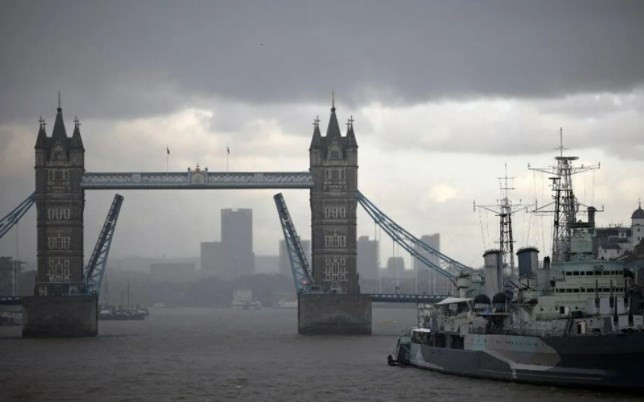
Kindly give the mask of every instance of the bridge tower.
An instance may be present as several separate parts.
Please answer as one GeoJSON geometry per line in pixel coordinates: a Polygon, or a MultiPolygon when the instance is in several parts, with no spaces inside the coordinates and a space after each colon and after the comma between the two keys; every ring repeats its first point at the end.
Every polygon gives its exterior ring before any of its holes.
{"type": "Polygon", "coordinates": [[[358,148],[353,127],[353,119],[348,119],[346,136],[342,136],[336,115],[336,109],[333,101],[326,136],[321,136],[318,117],[314,123],[314,131],[310,148],[310,170],[314,183],[310,195],[312,219],[312,270],[314,283],[321,284],[332,293],[360,294],[357,270],[357,242],[356,229],[358,161],[357,160],[358,148]]]}
{"type": "Polygon", "coordinates": [[[81,181],[84,170],[84,155],[85,151],[81,137],[79,120],[75,118],[73,135],[68,138],[63,118],[62,109],[59,103],[51,137],[46,135],[44,119],[40,118],[40,125],[35,148],[35,197],[37,209],[37,271],[35,296],[48,296],[78,294],[81,290],[83,267],[83,226],[84,192],[81,188],[81,181]]]}

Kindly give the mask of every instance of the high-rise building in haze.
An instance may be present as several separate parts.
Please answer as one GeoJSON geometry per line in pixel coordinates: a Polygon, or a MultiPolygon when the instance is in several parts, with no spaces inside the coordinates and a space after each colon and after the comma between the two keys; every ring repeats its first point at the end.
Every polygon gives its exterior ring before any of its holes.
{"type": "Polygon", "coordinates": [[[236,210],[228,209],[221,209],[221,238],[224,249],[224,270],[236,277],[244,275],[249,275],[254,274],[253,231],[252,230],[252,209],[240,209],[236,210]]]}
{"type": "Polygon", "coordinates": [[[403,257],[397,256],[393,256],[388,258],[387,262],[386,271],[386,276],[392,278],[399,278],[405,275],[405,262],[403,257]]]}
{"type": "Polygon", "coordinates": [[[255,257],[253,251],[252,209],[225,209],[221,209],[221,242],[201,242],[201,262],[202,270],[211,272],[220,278],[230,280],[245,275],[252,275],[255,271],[255,257]]]}
{"type": "Polygon", "coordinates": [[[379,245],[377,240],[369,240],[369,236],[359,236],[357,244],[357,263],[360,279],[375,280],[379,279],[379,245]]]}
{"type": "MultiPolygon", "coordinates": [[[[414,259],[413,266],[416,275],[417,289],[418,293],[437,294],[448,294],[451,283],[449,279],[438,273],[428,267],[418,259],[414,259]]],[[[423,235],[420,240],[440,252],[440,233],[436,233],[431,235],[423,235]]],[[[439,261],[437,257],[416,246],[415,250],[426,257],[430,261],[438,265],[439,265],[439,261]]]]}
{"type": "Polygon", "coordinates": [[[378,293],[381,288],[380,283],[379,242],[376,240],[369,240],[369,236],[359,236],[357,243],[357,266],[361,291],[368,293],[378,293]]]}

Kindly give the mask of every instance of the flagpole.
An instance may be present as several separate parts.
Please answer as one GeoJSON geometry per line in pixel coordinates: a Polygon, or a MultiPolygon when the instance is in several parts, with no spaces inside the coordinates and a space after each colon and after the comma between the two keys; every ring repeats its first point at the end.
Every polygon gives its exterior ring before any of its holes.
{"type": "Polygon", "coordinates": [[[227,147],[227,172],[229,172],[229,157],[230,151],[228,145],[227,147]]]}
{"type": "Polygon", "coordinates": [[[169,149],[170,148],[166,147],[166,172],[167,174],[169,170],[168,169],[169,153],[169,149]]]}

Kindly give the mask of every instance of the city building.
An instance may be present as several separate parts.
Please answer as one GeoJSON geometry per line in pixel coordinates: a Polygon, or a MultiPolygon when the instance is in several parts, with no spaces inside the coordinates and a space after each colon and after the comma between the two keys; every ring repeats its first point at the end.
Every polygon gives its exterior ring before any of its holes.
{"type": "Polygon", "coordinates": [[[272,274],[279,273],[279,256],[271,255],[255,255],[255,273],[272,274]]]}
{"type": "Polygon", "coordinates": [[[252,209],[230,209],[221,209],[221,242],[201,242],[201,267],[204,272],[210,272],[221,279],[232,280],[245,275],[251,275],[255,273],[255,257],[253,250],[252,209]]]}
{"type": "Polygon", "coordinates": [[[200,260],[201,270],[206,273],[214,273],[212,274],[223,272],[224,261],[223,257],[224,249],[221,242],[202,242],[200,249],[200,260]]]}
{"type": "Polygon", "coordinates": [[[378,280],[380,275],[379,274],[380,269],[379,258],[379,244],[377,240],[370,240],[368,236],[359,236],[357,244],[357,254],[358,252],[357,261],[358,271],[361,279],[372,280],[378,280]]]}
{"type": "Polygon", "coordinates": [[[20,294],[20,279],[24,262],[13,258],[14,257],[0,257],[0,296],[11,296],[20,294]]]}
{"type": "Polygon", "coordinates": [[[641,203],[631,216],[631,227],[616,226],[603,228],[595,228],[593,243],[595,256],[599,258],[610,259],[619,259],[631,255],[644,238],[644,211],[641,207],[641,203]]]}
{"type": "Polygon", "coordinates": [[[405,262],[403,257],[399,256],[393,256],[388,258],[386,267],[385,268],[385,277],[392,278],[400,278],[406,276],[405,267],[405,262]]]}
{"type": "MultiPolygon", "coordinates": [[[[430,268],[418,259],[414,259],[413,264],[413,268],[416,276],[417,292],[423,294],[440,294],[445,295],[449,293],[452,284],[449,279],[430,268]]],[[[440,252],[440,234],[436,233],[431,235],[425,235],[421,236],[420,240],[428,245],[435,250],[440,252]]],[[[415,246],[415,250],[420,254],[427,258],[431,262],[440,266],[440,260],[435,256],[418,246],[415,246]]]]}
{"type": "Polygon", "coordinates": [[[150,278],[155,281],[166,282],[188,282],[195,279],[197,275],[194,263],[165,262],[163,263],[152,263],[150,266],[150,278]]]}

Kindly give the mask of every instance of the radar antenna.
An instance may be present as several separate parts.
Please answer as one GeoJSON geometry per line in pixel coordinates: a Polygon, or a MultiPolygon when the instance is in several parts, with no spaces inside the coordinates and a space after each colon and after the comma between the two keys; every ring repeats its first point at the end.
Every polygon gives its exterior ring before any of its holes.
{"type": "Polygon", "coordinates": [[[553,202],[535,209],[535,213],[553,213],[554,217],[552,241],[552,262],[570,261],[570,241],[576,226],[580,203],[574,195],[572,176],[581,173],[601,168],[599,164],[588,166],[582,165],[578,167],[573,166],[573,162],[580,159],[576,156],[565,156],[563,152],[565,148],[563,144],[563,132],[560,127],[560,146],[556,148],[559,152],[559,156],[555,156],[558,165],[545,168],[535,168],[528,166],[530,170],[537,171],[548,174],[552,183],[551,187],[553,192],[553,202]],[[551,206],[555,209],[550,210],[551,206]]]}
{"type": "Polygon", "coordinates": [[[504,275],[510,278],[516,277],[514,258],[514,244],[512,226],[512,215],[517,212],[528,209],[529,205],[522,205],[520,200],[516,205],[509,197],[509,191],[514,189],[512,181],[515,177],[508,177],[507,166],[507,162],[505,165],[505,175],[502,177],[498,177],[499,182],[500,198],[496,205],[477,205],[475,201],[473,205],[475,211],[477,208],[494,213],[499,219],[499,240],[498,242],[502,257],[502,264],[504,275]]]}

